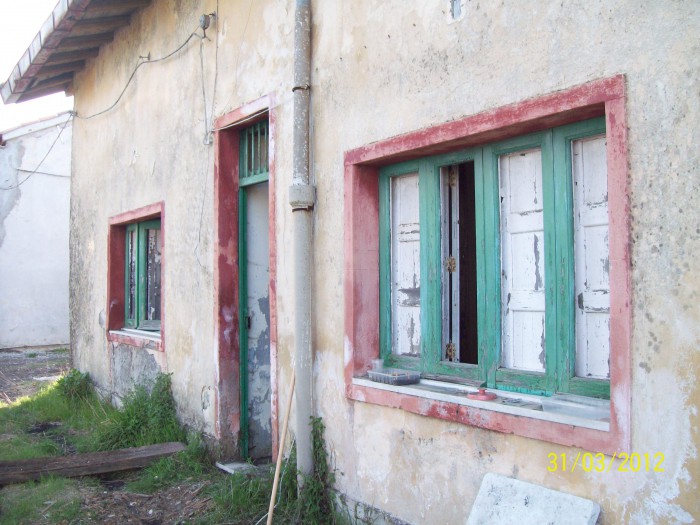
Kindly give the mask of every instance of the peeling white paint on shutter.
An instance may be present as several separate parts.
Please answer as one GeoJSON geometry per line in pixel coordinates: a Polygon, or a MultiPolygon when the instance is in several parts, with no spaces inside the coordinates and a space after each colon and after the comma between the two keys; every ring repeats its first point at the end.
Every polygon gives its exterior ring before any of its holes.
{"type": "Polygon", "coordinates": [[[609,378],[610,331],[609,324],[610,301],[608,231],[608,203],[606,146],[605,135],[572,141],[572,165],[574,196],[574,215],[576,324],[576,375],[580,377],[609,378]]]}
{"type": "Polygon", "coordinates": [[[161,230],[154,228],[150,228],[146,230],[147,234],[146,269],[146,283],[145,297],[146,305],[145,320],[161,320],[160,304],[161,306],[161,253],[162,249],[161,230]]]}
{"type": "Polygon", "coordinates": [[[499,162],[501,213],[501,259],[502,277],[501,282],[502,304],[502,347],[501,366],[507,368],[543,372],[545,367],[545,272],[541,149],[534,149],[501,156],[499,162]]]}
{"type": "Polygon", "coordinates": [[[417,173],[391,178],[391,289],[392,349],[395,354],[419,356],[421,339],[420,312],[420,237],[419,214],[419,178],[417,173]]]}

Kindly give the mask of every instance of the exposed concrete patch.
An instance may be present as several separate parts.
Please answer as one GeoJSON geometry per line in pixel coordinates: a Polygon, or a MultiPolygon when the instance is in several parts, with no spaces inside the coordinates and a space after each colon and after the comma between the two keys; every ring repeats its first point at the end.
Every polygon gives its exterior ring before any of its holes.
{"type": "Polygon", "coordinates": [[[154,356],[148,350],[135,348],[124,344],[115,345],[111,354],[112,362],[112,392],[117,398],[121,399],[138,385],[143,385],[146,389],[150,391],[158,374],[161,370],[154,356]]]}
{"type": "Polygon", "coordinates": [[[398,518],[387,512],[380,509],[353,499],[346,495],[333,491],[337,508],[349,518],[351,523],[357,524],[386,525],[410,525],[409,523],[398,518]]]}

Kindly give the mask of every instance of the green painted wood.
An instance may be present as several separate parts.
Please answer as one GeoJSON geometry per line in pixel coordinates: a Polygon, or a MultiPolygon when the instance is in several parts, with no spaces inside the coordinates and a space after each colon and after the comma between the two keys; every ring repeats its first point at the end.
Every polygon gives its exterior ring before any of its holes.
{"type": "Polygon", "coordinates": [[[571,177],[571,140],[605,132],[605,119],[599,118],[476,148],[392,165],[381,169],[379,182],[380,348],[386,365],[422,371],[431,377],[454,376],[470,381],[481,380],[491,388],[549,396],[555,392],[568,392],[595,397],[609,397],[609,381],[574,378],[575,349],[573,229],[573,197],[571,177]],[[501,369],[501,254],[500,237],[499,156],[532,148],[541,148],[544,205],[546,337],[545,373],[501,369]],[[479,365],[472,365],[442,361],[442,347],[440,245],[440,167],[469,161],[475,162],[475,177],[477,258],[477,286],[479,365]],[[390,177],[411,173],[419,171],[421,239],[421,288],[422,358],[410,358],[391,354],[390,248],[391,244],[390,177]]]}
{"type": "Polygon", "coordinates": [[[245,178],[239,180],[239,187],[245,187],[260,183],[265,182],[269,180],[269,172],[265,172],[254,175],[251,175],[245,178]]]}
{"type": "Polygon", "coordinates": [[[440,217],[440,168],[429,157],[421,162],[419,168],[419,209],[421,233],[420,238],[421,287],[420,291],[421,299],[421,325],[422,329],[421,340],[421,370],[426,371],[441,360],[442,343],[441,256],[440,217]]]}
{"type": "Polygon", "coordinates": [[[386,366],[405,368],[413,370],[420,369],[420,359],[398,356],[392,353],[391,286],[390,280],[391,256],[391,200],[390,181],[391,177],[400,176],[418,171],[418,161],[409,161],[384,167],[380,170],[379,181],[379,289],[380,357],[384,359],[386,366]]]}
{"type": "MultiPolygon", "coordinates": [[[[124,315],[124,320],[125,327],[132,328],[136,328],[137,324],[136,320],[138,315],[138,294],[135,292],[134,302],[134,315],[130,315],[130,308],[132,300],[130,287],[131,271],[130,263],[134,249],[138,252],[137,232],[138,232],[137,224],[128,224],[126,229],[125,269],[125,283],[124,306],[125,310],[124,315]],[[130,242],[132,234],[135,234],[133,245],[130,242]]],[[[134,269],[137,277],[138,275],[138,256],[137,255],[134,269]]]]}
{"type": "Polygon", "coordinates": [[[381,171],[379,181],[379,304],[380,338],[380,357],[386,360],[390,358],[391,352],[391,334],[390,271],[391,234],[390,227],[391,223],[390,216],[390,179],[386,172],[381,171]]]}
{"type": "Polygon", "coordinates": [[[557,238],[556,231],[558,219],[554,213],[556,196],[555,191],[552,143],[552,132],[548,131],[543,134],[541,145],[544,212],[545,263],[545,348],[546,392],[551,394],[556,391],[556,375],[559,346],[557,340],[557,327],[558,319],[557,300],[558,282],[556,259],[557,238]]]}
{"type": "MultiPolygon", "coordinates": [[[[429,331],[424,352],[426,356],[422,368],[426,373],[448,376],[454,375],[480,382],[483,374],[479,366],[468,364],[454,363],[443,360],[444,350],[442,346],[442,303],[441,238],[441,213],[440,190],[441,168],[471,161],[476,162],[476,156],[481,161],[481,150],[477,148],[464,150],[448,154],[428,157],[423,162],[423,169],[426,175],[425,182],[421,181],[421,188],[428,186],[430,194],[426,197],[424,222],[429,233],[426,244],[421,253],[427,256],[426,267],[431,277],[423,282],[427,293],[426,300],[429,308],[425,321],[429,326],[429,331]]],[[[477,199],[477,204],[482,199],[477,199]]]]}
{"type": "Polygon", "coordinates": [[[558,348],[556,370],[556,389],[562,392],[569,392],[569,379],[574,376],[575,356],[575,348],[574,271],[575,264],[574,255],[573,197],[570,142],[566,140],[562,127],[553,131],[554,153],[553,161],[556,174],[554,185],[555,197],[553,215],[557,239],[556,252],[556,306],[558,314],[556,341],[558,348]]]}
{"type": "Polygon", "coordinates": [[[145,330],[156,331],[160,330],[160,320],[147,320],[147,300],[146,296],[147,284],[148,237],[148,230],[160,230],[161,222],[159,218],[153,220],[145,221],[138,224],[138,232],[139,244],[138,259],[139,263],[138,272],[138,313],[138,328],[145,330]]]}
{"type": "Polygon", "coordinates": [[[262,120],[240,131],[239,182],[239,186],[242,187],[268,180],[269,176],[269,122],[266,120],[262,120]]]}
{"type": "Polygon", "coordinates": [[[480,248],[477,259],[478,289],[480,358],[483,362],[484,380],[489,388],[496,388],[496,372],[499,366],[501,350],[500,289],[500,257],[498,164],[496,154],[492,146],[485,146],[482,152],[482,168],[475,167],[477,191],[481,191],[482,201],[477,201],[477,241],[480,248]]]}
{"type": "Polygon", "coordinates": [[[124,302],[125,314],[125,327],[137,329],[152,330],[160,330],[160,320],[146,320],[146,309],[147,250],[147,230],[153,229],[160,230],[160,219],[155,219],[127,225],[126,230],[125,271],[125,298],[124,302]],[[129,312],[131,297],[129,287],[129,281],[131,277],[130,260],[134,249],[136,251],[134,272],[135,280],[134,315],[130,317],[129,312]],[[129,240],[132,233],[135,237],[134,242],[131,246],[129,240]]]}
{"type": "Polygon", "coordinates": [[[489,358],[489,373],[486,383],[493,388],[500,388],[527,393],[539,393],[550,392],[554,387],[554,381],[551,376],[555,368],[556,352],[551,343],[556,327],[555,301],[552,296],[554,289],[553,265],[555,240],[551,225],[548,223],[547,210],[554,198],[551,141],[551,131],[529,134],[490,145],[490,163],[487,176],[491,178],[490,188],[495,192],[492,198],[487,202],[491,203],[494,225],[491,235],[498,245],[497,249],[490,250],[493,255],[489,287],[493,304],[492,318],[497,318],[497,327],[493,326],[493,339],[499,341],[494,346],[495,350],[489,358]],[[542,184],[544,205],[545,271],[545,373],[543,374],[501,368],[502,332],[501,278],[500,213],[499,184],[499,156],[530,149],[540,149],[542,162],[542,184]]]}
{"type": "Polygon", "coordinates": [[[585,396],[606,399],[610,399],[610,381],[608,380],[589,379],[576,377],[572,377],[569,379],[567,392],[570,393],[585,396]]]}
{"type": "Polygon", "coordinates": [[[549,379],[548,374],[526,371],[518,371],[510,369],[499,368],[496,373],[496,383],[498,389],[522,393],[537,395],[543,395],[548,394],[548,387],[549,379]]]}
{"type": "Polygon", "coordinates": [[[558,359],[556,374],[556,387],[558,391],[598,397],[609,397],[609,381],[589,380],[575,378],[576,341],[575,324],[575,292],[574,219],[572,157],[571,142],[576,140],[605,132],[605,119],[601,117],[560,127],[553,130],[554,167],[556,175],[555,182],[555,208],[557,244],[556,252],[557,276],[557,310],[559,318],[557,329],[558,359]]]}

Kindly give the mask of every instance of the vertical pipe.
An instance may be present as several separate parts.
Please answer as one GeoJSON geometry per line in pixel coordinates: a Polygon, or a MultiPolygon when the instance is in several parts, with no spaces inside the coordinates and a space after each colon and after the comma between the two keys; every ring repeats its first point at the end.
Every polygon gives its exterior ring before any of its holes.
{"type": "Polygon", "coordinates": [[[310,419],[312,415],[312,375],[313,361],[311,338],[311,271],[312,213],[315,197],[314,187],[309,184],[309,146],[310,62],[311,54],[310,25],[311,13],[309,0],[297,0],[295,14],[294,71],[293,104],[294,110],[293,133],[293,177],[289,192],[289,200],[293,210],[294,222],[295,310],[295,338],[296,412],[297,465],[301,476],[312,474],[313,464],[310,419]]]}

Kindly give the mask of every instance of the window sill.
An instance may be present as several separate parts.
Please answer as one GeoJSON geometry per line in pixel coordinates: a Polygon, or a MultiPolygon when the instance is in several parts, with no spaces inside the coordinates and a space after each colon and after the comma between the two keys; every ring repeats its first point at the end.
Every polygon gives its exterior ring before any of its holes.
{"type": "Polygon", "coordinates": [[[125,328],[117,330],[111,330],[107,332],[107,337],[108,341],[135,347],[159,351],[163,351],[162,341],[160,332],[152,332],[134,329],[125,328]]]}
{"type": "Polygon", "coordinates": [[[526,394],[489,390],[497,395],[496,399],[488,401],[472,400],[467,397],[468,393],[477,392],[476,388],[426,379],[422,379],[416,384],[401,386],[390,385],[369,380],[363,377],[353,378],[352,384],[359,386],[397,393],[431,401],[436,401],[464,407],[468,407],[555,423],[608,432],[610,428],[609,418],[601,419],[589,419],[551,412],[543,411],[540,397],[526,394]]]}

